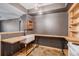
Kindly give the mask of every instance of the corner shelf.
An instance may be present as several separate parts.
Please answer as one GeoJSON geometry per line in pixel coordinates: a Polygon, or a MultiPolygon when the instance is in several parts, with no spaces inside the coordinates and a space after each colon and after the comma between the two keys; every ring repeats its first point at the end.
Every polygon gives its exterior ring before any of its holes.
{"type": "Polygon", "coordinates": [[[68,12],[69,16],[69,21],[68,30],[69,28],[68,35],[71,37],[77,38],[75,36],[78,32],[79,34],[79,29],[77,29],[77,26],[79,26],[79,3],[74,3],[71,7],[68,12]]]}

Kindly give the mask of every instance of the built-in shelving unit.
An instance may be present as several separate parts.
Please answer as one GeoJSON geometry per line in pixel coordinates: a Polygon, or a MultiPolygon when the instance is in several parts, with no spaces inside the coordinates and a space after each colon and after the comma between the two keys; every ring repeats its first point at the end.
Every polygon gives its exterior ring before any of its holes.
{"type": "Polygon", "coordinates": [[[27,23],[27,28],[28,30],[32,30],[33,28],[33,21],[32,20],[28,20],[27,23]]]}
{"type": "Polygon", "coordinates": [[[69,37],[72,37],[77,38],[76,35],[79,34],[79,3],[74,3],[71,7],[68,12],[69,20],[69,26],[68,31],[69,29],[68,33],[69,37]]]}
{"type": "Polygon", "coordinates": [[[72,4],[72,5],[68,12],[69,19],[67,20],[69,21],[68,26],[68,39],[72,40],[72,42],[69,41],[68,44],[68,55],[73,56],[78,56],[79,55],[78,51],[79,47],[79,3],[76,3],[72,4]]]}
{"type": "Polygon", "coordinates": [[[29,31],[32,30],[33,30],[33,20],[31,19],[29,19],[25,21],[24,24],[25,29],[29,31]]]}

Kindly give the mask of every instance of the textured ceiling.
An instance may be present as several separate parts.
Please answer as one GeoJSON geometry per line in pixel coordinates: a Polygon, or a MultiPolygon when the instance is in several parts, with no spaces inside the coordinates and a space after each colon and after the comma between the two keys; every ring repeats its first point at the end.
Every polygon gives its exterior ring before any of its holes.
{"type": "Polygon", "coordinates": [[[9,4],[5,3],[0,3],[0,20],[4,20],[17,18],[24,14],[22,11],[14,7],[9,4]]]}
{"type": "Polygon", "coordinates": [[[22,5],[27,10],[28,10],[28,14],[30,14],[30,15],[34,15],[34,14],[41,14],[41,13],[45,13],[46,14],[46,13],[52,13],[52,11],[55,11],[56,12],[57,10],[62,10],[63,11],[62,9],[66,8],[68,4],[67,3],[20,3],[20,5],[22,5]],[[37,10],[35,7],[37,5],[37,10]],[[56,10],[56,11],[55,10],[56,10]]]}
{"type": "Polygon", "coordinates": [[[27,9],[31,9],[34,8],[37,4],[38,6],[39,7],[49,5],[54,3],[19,3],[27,9]]]}
{"type": "MultiPolygon", "coordinates": [[[[0,3],[0,20],[4,20],[17,18],[20,17],[20,16],[28,13],[29,14],[33,14],[38,12],[34,9],[35,7],[36,4],[37,6],[37,3],[8,3],[10,4],[6,3],[0,3]],[[29,11],[28,12],[28,10],[29,10],[29,11]]],[[[49,12],[55,10],[65,8],[67,4],[63,3],[38,3],[38,6],[43,12],[51,13],[49,12]]]]}

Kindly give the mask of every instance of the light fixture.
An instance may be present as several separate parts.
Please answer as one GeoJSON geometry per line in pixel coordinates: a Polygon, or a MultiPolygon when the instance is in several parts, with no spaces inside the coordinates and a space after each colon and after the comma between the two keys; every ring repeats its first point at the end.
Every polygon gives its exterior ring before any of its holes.
{"type": "Polygon", "coordinates": [[[39,6],[38,2],[37,4],[36,2],[34,9],[37,10],[38,10],[39,6]]]}
{"type": "Polygon", "coordinates": [[[39,9],[38,14],[42,15],[40,14],[43,14],[42,10],[40,10],[39,9]]]}
{"type": "Polygon", "coordinates": [[[43,13],[40,7],[39,8],[39,3],[36,3],[35,6],[35,8],[34,8],[38,15],[39,13],[40,15],[43,14],[43,13]]]}

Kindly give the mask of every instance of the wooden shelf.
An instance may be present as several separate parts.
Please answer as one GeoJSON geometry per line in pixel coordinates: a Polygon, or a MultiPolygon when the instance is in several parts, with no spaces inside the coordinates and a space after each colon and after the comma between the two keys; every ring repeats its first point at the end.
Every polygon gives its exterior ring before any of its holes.
{"type": "Polygon", "coordinates": [[[77,17],[74,15],[69,18],[73,19],[76,19],[77,17]]]}
{"type": "Polygon", "coordinates": [[[74,17],[79,17],[79,10],[76,10],[74,14],[74,17]]]}
{"type": "Polygon", "coordinates": [[[68,27],[69,31],[68,29],[68,34],[71,38],[72,37],[76,38],[76,34],[79,33],[79,31],[77,27],[78,25],[79,27],[79,3],[74,3],[71,7],[68,12],[69,16],[69,23],[68,27]]]}
{"type": "Polygon", "coordinates": [[[33,30],[33,21],[32,20],[28,20],[27,23],[27,29],[29,30],[33,30]]]}
{"type": "Polygon", "coordinates": [[[72,23],[70,24],[74,26],[79,24],[79,20],[78,22],[77,22],[72,23]]]}
{"type": "Polygon", "coordinates": [[[76,44],[79,44],[79,38],[69,37],[65,37],[67,41],[69,41],[76,44]]]}
{"type": "Polygon", "coordinates": [[[75,19],[79,17],[79,13],[76,13],[70,18],[75,19]]]}
{"type": "Polygon", "coordinates": [[[78,6],[78,3],[74,3],[68,11],[70,13],[72,10],[73,12],[73,8],[74,9],[77,4],[78,6]]]}
{"type": "Polygon", "coordinates": [[[70,31],[75,33],[79,33],[79,31],[75,30],[70,30],[70,31]]]}
{"type": "Polygon", "coordinates": [[[77,19],[75,18],[79,17],[79,11],[77,12],[76,12],[72,15],[74,16],[69,16],[73,19],[77,19]]]}
{"type": "Polygon", "coordinates": [[[79,17],[79,3],[74,3],[71,7],[68,12],[70,13],[70,17],[71,19],[75,19],[75,18],[79,17]]]}

